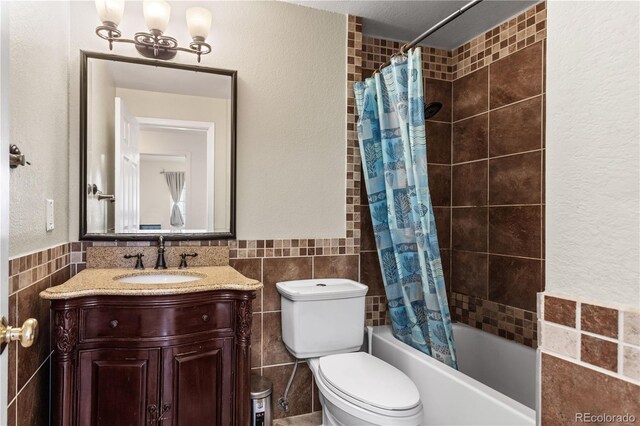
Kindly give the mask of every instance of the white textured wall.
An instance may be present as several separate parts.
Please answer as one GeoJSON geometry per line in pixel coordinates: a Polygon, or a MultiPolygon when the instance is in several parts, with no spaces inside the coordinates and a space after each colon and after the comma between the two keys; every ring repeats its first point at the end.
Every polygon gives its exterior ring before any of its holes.
{"type": "MultiPolygon", "coordinates": [[[[10,58],[10,97],[9,101],[11,142],[18,145],[32,165],[15,169],[10,172],[10,210],[9,251],[11,257],[48,247],[68,241],[69,202],[68,187],[69,178],[68,135],[68,84],[69,2],[12,2],[9,6],[10,58]],[[45,231],[45,201],[48,197],[55,200],[55,229],[51,232],[45,231]]],[[[71,197],[77,198],[75,191],[71,197]]]]}
{"type": "MultiPolygon", "coordinates": [[[[213,14],[213,27],[209,40],[213,47],[213,53],[203,58],[202,65],[238,70],[237,194],[237,237],[243,239],[340,237],[345,235],[346,76],[346,16],[320,11],[280,2],[202,2],[213,14]]],[[[106,43],[95,36],[94,28],[98,23],[93,2],[78,1],[71,4],[71,19],[70,104],[71,194],[78,194],[77,179],[78,133],[79,49],[107,51],[106,43]]],[[[172,17],[167,32],[184,44],[189,39],[184,19],[184,11],[195,2],[172,2],[172,17]]],[[[125,16],[120,28],[126,36],[144,28],[140,2],[127,2],[125,16]]],[[[78,234],[78,204],[74,195],[71,199],[70,239],[76,239],[78,234]]],[[[115,45],[114,53],[136,55],[128,45],[115,45]]],[[[196,58],[188,54],[178,54],[177,61],[193,64],[196,58]]]]}
{"type": "Polygon", "coordinates": [[[551,0],[548,5],[547,133],[546,176],[546,291],[608,303],[616,303],[640,307],[640,138],[639,129],[640,107],[640,35],[639,18],[640,2],[564,2],[551,0]]]}

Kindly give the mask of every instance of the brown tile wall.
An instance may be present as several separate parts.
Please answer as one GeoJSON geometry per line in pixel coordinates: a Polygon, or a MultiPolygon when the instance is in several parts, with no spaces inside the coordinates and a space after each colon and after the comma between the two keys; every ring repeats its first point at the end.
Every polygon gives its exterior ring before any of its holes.
{"type": "Polygon", "coordinates": [[[454,319],[532,347],[537,346],[536,307],[536,293],[544,290],[544,110],[545,26],[546,12],[544,3],[540,3],[529,10],[455,50],[453,54],[452,112],[451,233],[451,267],[452,315],[454,319]],[[506,312],[517,312],[516,317],[506,312]]]}
{"type": "Polygon", "coordinates": [[[538,347],[538,329],[536,313],[473,296],[452,292],[449,302],[451,306],[452,316],[456,321],[521,344],[534,348],[538,347]]]}
{"type": "Polygon", "coordinates": [[[546,1],[543,1],[509,20],[462,45],[451,52],[450,74],[452,81],[492,63],[520,50],[546,39],[546,1]]]}
{"type": "MultiPolygon", "coordinates": [[[[542,391],[541,412],[542,424],[568,424],[587,423],[576,418],[577,413],[590,413],[594,415],[632,415],[640,419],[640,313],[637,309],[612,306],[602,306],[596,303],[570,299],[541,293],[538,300],[540,316],[540,347],[542,355],[541,380],[542,391]]],[[[621,424],[634,422],[616,418],[596,420],[597,424],[621,424]]]]}
{"type": "Polygon", "coordinates": [[[539,305],[542,341],[540,346],[543,351],[550,354],[563,357],[584,367],[598,370],[640,385],[640,311],[632,308],[623,309],[613,306],[606,306],[540,293],[538,303],[539,305]]]}
{"type": "Polygon", "coordinates": [[[50,382],[49,378],[51,347],[50,342],[50,319],[49,302],[39,298],[39,293],[49,287],[60,284],[67,280],[71,275],[70,258],[70,244],[63,244],[38,252],[9,260],[9,323],[14,326],[20,326],[27,318],[36,318],[39,325],[38,336],[34,345],[28,348],[23,348],[16,341],[9,344],[8,410],[10,426],[36,426],[49,424],[49,400],[50,382]]]}
{"type": "MultiPolygon", "coordinates": [[[[546,4],[541,3],[450,52],[423,47],[425,102],[443,102],[443,109],[427,123],[429,183],[452,315],[455,320],[533,347],[537,346],[536,294],[544,288],[543,216],[544,212],[543,174],[544,148],[543,124],[544,114],[544,44],[546,37],[546,4]]],[[[361,200],[362,221],[360,274],[363,281],[384,294],[367,200],[363,182],[361,200]]],[[[402,42],[363,37],[363,77],[368,77],[401,46],[402,42]]]]}
{"type": "Polygon", "coordinates": [[[629,416],[633,416],[637,422],[640,417],[640,385],[616,378],[597,371],[546,353],[542,353],[541,373],[542,377],[541,420],[541,425],[565,425],[591,423],[598,424],[633,424],[635,420],[629,420],[629,416]],[[589,421],[584,421],[586,415],[592,416],[593,420],[589,421]],[[599,419],[595,416],[606,416],[611,417],[599,419]]]}

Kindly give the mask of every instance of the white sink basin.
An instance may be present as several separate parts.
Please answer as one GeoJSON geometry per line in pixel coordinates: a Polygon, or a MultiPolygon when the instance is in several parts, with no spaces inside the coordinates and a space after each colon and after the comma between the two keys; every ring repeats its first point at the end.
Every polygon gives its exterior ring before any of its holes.
{"type": "Polygon", "coordinates": [[[115,278],[115,280],[122,283],[135,284],[169,284],[189,282],[202,279],[205,276],[197,275],[186,275],[166,273],[154,273],[152,274],[145,274],[115,278]]]}

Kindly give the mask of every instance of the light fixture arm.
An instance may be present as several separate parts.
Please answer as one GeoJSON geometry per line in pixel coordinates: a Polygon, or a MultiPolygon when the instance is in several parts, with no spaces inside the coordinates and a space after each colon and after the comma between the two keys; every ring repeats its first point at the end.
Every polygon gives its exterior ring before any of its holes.
{"type": "Polygon", "coordinates": [[[173,59],[178,51],[190,53],[197,55],[197,62],[201,62],[201,56],[211,53],[212,47],[205,41],[211,25],[211,11],[201,7],[192,7],[186,11],[187,24],[192,40],[189,44],[188,48],[179,46],[178,41],[174,38],[163,34],[170,18],[170,8],[166,0],[145,0],[144,7],[145,19],[149,30],[135,33],[132,39],[122,37],[122,32],[118,29],[124,10],[124,0],[96,0],[96,5],[102,25],[96,27],[95,34],[109,43],[109,50],[113,50],[113,44],[117,42],[134,44],[139,53],[146,57],[165,60],[173,59]]]}

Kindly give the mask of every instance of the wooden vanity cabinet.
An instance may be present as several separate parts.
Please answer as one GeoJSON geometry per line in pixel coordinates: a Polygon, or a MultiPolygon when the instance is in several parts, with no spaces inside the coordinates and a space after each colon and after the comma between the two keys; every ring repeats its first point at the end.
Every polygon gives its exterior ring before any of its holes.
{"type": "Polygon", "coordinates": [[[207,292],[157,296],[95,296],[52,301],[54,352],[52,360],[52,424],[61,426],[110,425],[127,426],[158,425],[167,426],[248,425],[250,414],[250,339],[253,292],[217,290],[207,292]]]}

